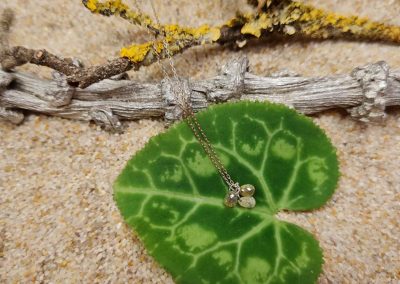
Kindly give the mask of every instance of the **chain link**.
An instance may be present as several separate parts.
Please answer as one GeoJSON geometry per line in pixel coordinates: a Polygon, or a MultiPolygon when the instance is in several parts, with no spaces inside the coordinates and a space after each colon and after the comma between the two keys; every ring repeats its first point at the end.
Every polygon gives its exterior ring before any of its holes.
{"type": "MultiPolygon", "coordinates": [[[[157,57],[157,63],[160,65],[165,78],[170,84],[172,88],[177,88],[178,90],[172,90],[175,95],[175,99],[178,105],[181,109],[183,113],[183,117],[185,121],[191,129],[196,138],[219,173],[222,178],[228,186],[230,192],[238,196],[240,188],[239,184],[233,180],[222,163],[200,124],[188,99],[189,95],[185,97],[185,92],[182,86],[181,80],[178,76],[171,54],[169,50],[169,45],[165,38],[166,36],[165,31],[161,30],[163,38],[162,43],[168,59],[170,67],[172,71],[174,79],[176,80],[177,84],[173,84],[171,79],[165,67],[161,62],[161,57],[153,41],[153,49],[157,57]]],[[[163,28],[161,24],[154,6],[153,0],[150,0],[151,8],[159,28],[163,28]]],[[[135,6],[139,13],[143,14],[143,13],[138,4],[137,0],[134,0],[135,6]]],[[[150,30],[146,28],[147,33],[151,35],[150,30]]],[[[160,34],[154,33],[155,38],[160,34]]]]}

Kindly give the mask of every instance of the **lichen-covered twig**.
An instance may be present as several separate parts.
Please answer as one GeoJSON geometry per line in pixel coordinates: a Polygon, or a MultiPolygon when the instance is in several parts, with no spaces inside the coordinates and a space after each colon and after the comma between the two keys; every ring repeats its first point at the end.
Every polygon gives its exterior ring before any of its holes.
{"type": "MultiPolygon", "coordinates": [[[[306,114],[311,114],[334,108],[343,108],[349,111],[351,116],[362,121],[379,121],[385,117],[385,108],[389,106],[400,106],[400,70],[391,71],[386,63],[380,62],[357,68],[349,75],[341,75],[319,78],[310,78],[295,76],[280,76],[260,77],[247,72],[248,66],[248,58],[237,58],[223,67],[221,73],[213,78],[199,81],[188,81],[191,91],[191,104],[196,111],[206,108],[209,104],[241,100],[266,100],[286,104],[306,114]]],[[[176,104],[170,94],[174,82],[164,81],[154,84],[140,84],[127,80],[106,80],[92,85],[85,89],[75,88],[71,93],[71,99],[65,105],[56,105],[46,97],[67,91],[56,81],[39,79],[27,74],[16,72],[11,74],[0,70],[0,118],[16,123],[22,121],[21,111],[30,111],[72,119],[76,119],[88,121],[92,120],[110,130],[117,131],[122,130],[120,120],[131,120],[149,118],[165,118],[168,122],[180,119],[176,104]]]]}
{"type": "Polygon", "coordinates": [[[348,17],[324,11],[300,2],[288,0],[258,1],[259,13],[239,15],[219,27],[214,27],[203,25],[197,28],[189,28],[176,25],[163,25],[159,26],[153,23],[149,16],[145,15],[140,18],[138,13],[132,12],[129,7],[119,0],[102,2],[95,0],[83,0],[84,4],[90,11],[104,15],[119,15],[132,23],[141,25],[163,33],[168,44],[166,47],[160,40],[137,45],[135,44],[121,49],[121,57],[127,57],[135,64],[148,65],[158,59],[155,53],[159,53],[162,59],[169,53],[175,54],[195,45],[210,43],[233,43],[238,40],[269,37],[273,32],[287,36],[298,36],[315,39],[342,38],[369,40],[378,40],[389,42],[400,43],[400,27],[392,26],[381,23],[377,23],[364,18],[353,16],[348,17]],[[170,49],[167,53],[166,48],[170,49]]]}
{"type": "Polygon", "coordinates": [[[100,2],[96,0],[82,0],[83,5],[92,12],[100,14],[106,16],[117,15],[130,22],[130,23],[140,25],[153,31],[154,32],[159,32],[161,27],[154,23],[150,16],[138,12],[140,11],[135,11],[131,10],[129,6],[123,3],[120,0],[100,2]]]}
{"type": "Polygon", "coordinates": [[[324,39],[331,38],[344,38],[356,40],[376,40],[393,43],[400,43],[400,27],[373,22],[367,19],[354,16],[344,16],[322,10],[296,1],[286,0],[248,0],[254,5],[258,5],[258,11],[252,14],[239,14],[221,26],[215,27],[204,25],[196,28],[180,26],[176,24],[155,24],[149,16],[131,9],[120,0],[99,1],[95,0],[82,0],[83,4],[92,12],[107,16],[118,15],[132,23],[148,28],[157,35],[162,35],[168,44],[163,44],[163,40],[159,37],[154,41],[141,44],[135,44],[121,49],[121,57],[113,59],[102,65],[85,68],[73,64],[73,60],[61,58],[43,50],[32,50],[18,46],[3,50],[3,55],[0,59],[3,69],[9,70],[19,65],[30,63],[49,67],[65,75],[66,82],[72,86],[84,88],[94,83],[132,69],[138,69],[142,66],[147,66],[155,62],[160,58],[165,58],[169,55],[174,55],[196,45],[215,43],[222,44],[235,44],[240,41],[240,47],[250,40],[267,39],[276,34],[282,35],[288,38],[324,39]]]}
{"type": "Polygon", "coordinates": [[[121,57],[127,57],[135,64],[141,63],[144,66],[151,64],[159,58],[165,58],[169,54],[173,55],[182,51],[192,46],[207,43],[216,42],[221,36],[219,27],[214,28],[207,25],[203,25],[197,28],[186,27],[182,27],[176,24],[161,25],[153,22],[151,18],[147,15],[138,13],[140,11],[134,11],[120,0],[114,0],[102,2],[97,0],[82,0],[83,4],[93,13],[101,14],[106,16],[117,15],[127,20],[131,23],[139,25],[149,29],[157,35],[162,35],[168,44],[168,46],[164,46],[162,39],[138,45],[135,44],[121,49],[121,57]]]}

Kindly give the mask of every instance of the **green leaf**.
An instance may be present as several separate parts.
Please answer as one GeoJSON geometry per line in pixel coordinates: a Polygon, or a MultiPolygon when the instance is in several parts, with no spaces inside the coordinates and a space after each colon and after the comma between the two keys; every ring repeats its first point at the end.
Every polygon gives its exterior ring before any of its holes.
{"type": "Polygon", "coordinates": [[[258,203],[254,209],[226,208],[223,202],[227,187],[195,138],[187,124],[182,122],[175,125],[166,132],[150,139],[149,143],[131,159],[115,183],[115,200],[126,222],[135,229],[151,255],[172,274],[177,283],[315,283],[321,270],[322,253],[317,242],[310,233],[295,225],[278,220],[274,215],[280,210],[308,210],[322,206],[334,192],[338,178],[338,164],[335,150],[324,132],[309,119],[282,105],[256,102],[242,102],[214,106],[196,115],[201,125],[232,178],[241,184],[253,184],[256,188],[255,198],[258,203]]]}

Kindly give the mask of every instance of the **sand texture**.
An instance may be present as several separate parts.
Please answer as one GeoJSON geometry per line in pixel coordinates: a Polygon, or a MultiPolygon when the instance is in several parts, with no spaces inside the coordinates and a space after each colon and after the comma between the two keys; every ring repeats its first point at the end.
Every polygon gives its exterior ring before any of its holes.
{"type": "MultiPolygon", "coordinates": [[[[112,183],[127,161],[151,137],[164,130],[164,122],[146,120],[127,123],[124,134],[109,134],[93,124],[31,114],[21,126],[0,122],[0,283],[173,283],[172,279],[146,252],[139,240],[124,223],[112,198],[112,183]]],[[[382,125],[366,125],[353,121],[345,113],[333,112],[323,113],[313,118],[328,134],[338,149],[342,175],[338,189],[331,200],[322,209],[307,213],[279,213],[281,218],[292,221],[313,233],[323,247],[325,264],[319,283],[400,283],[400,110],[389,111],[388,119],[382,125]]],[[[97,64],[117,55],[121,46],[145,40],[147,34],[117,18],[106,18],[90,14],[78,1],[1,0],[0,9],[10,7],[16,10],[16,22],[12,30],[11,43],[36,48],[43,48],[60,55],[78,57],[88,64],[97,64]]],[[[308,76],[316,76],[350,72],[354,67],[385,59],[393,68],[400,69],[400,46],[375,43],[340,41],[321,42],[307,42],[269,43],[246,48],[238,52],[215,46],[193,48],[176,58],[176,67],[179,73],[196,78],[205,78],[216,74],[220,65],[241,53],[249,57],[252,72],[260,75],[287,69],[308,76]]],[[[219,22],[232,16],[237,9],[242,9],[244,1],[222,0],[193,1],[185,0],[155,1],[162,21],[170,21],[193,25],[219,22]]],[[[357,14],[400,26],[400,2],[375,0],[315,0],[310,2],[321,7],[346,14],[357,14]]],[[[136,72],[129,72],[133,79],[143,81],[159,80],[162,76],[160,68],[155,64],[136,72]]],[[[47,77],[50,73],[49,69],[25,65],[22,69],[47,77]]]]}

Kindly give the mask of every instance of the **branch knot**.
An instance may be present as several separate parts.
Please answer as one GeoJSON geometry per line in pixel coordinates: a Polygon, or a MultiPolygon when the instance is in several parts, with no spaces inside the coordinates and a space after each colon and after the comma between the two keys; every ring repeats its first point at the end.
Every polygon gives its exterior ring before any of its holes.
{"type": "Polygon", "coordinates": [[[222,67],[220,75],[213,79],[213,85],[212,83],[207,91],[207,97],[209,101],[214,102],[225,102],[229,100],[234,99],[239,100],[243,92],[244,88],[244,84],[245,74],[248,69],[249,61],[247,57],[243,56],[235,59],[229,62],[222,67]]]}
{"type": "Polygon", "coordinates": [[[69,104],[70,103],[75,92],[75,88],[70,86],[67,81],[67,76],[61,73],[55,71],[51,74],[55,82],[55,86],[54,87],[50,89],[45,91],[45,95],[41,97],[43,98],[42,99],[46,100],[51,106],[58,107],[64,106],[69,104]]]}
{"type": "Polygon", "coordinates": [[[364,122],[382,121],[386,117],[385,108],[386,102],[385,97],[388,87],[389,66],[385,61],[381,61],[376,63],[356,68],[352,71],[351,76],[358,81],[362,89],[363,97],[363,102],[358,106],[348,110],[352,117],[364,122]]]}
{"type": "Polygon", "coordinates": [[[187,100],[191,105],[192,92],[189,80],[185,78],[180,78],[177,80],[173,78],[169,79],[165,79],[161,81],[161,91],[164,101],[166,105],[165,110],[165,121],[169,122],[173,122],[179,120],[183,118],[183,111],[177,100],[182,99],[187,100]],[[179,96],[185,96],[181,98],[177,98],[177,94],[179,96]],[[183,94],[180,94],[182,90],[183,94]],[[177,86],[180,85],[180,87],[177,86]]]}

